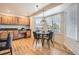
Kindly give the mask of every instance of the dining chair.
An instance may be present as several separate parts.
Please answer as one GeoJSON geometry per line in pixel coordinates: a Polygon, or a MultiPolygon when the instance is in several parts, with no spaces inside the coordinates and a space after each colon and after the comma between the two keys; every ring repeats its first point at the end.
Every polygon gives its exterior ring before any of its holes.
{"type": "Polygon", "coordinates": [[[54,47],[54,32],[50,31],[48,35],[47,33],[47,36],[45,36],[42,42],[42,46],[44,46],[44,40],[47,40],[47,44],[50,49],[50,40],[54,47]]]}
{"type": "Polygon", "coordinates": [[[54,40],[54,32],[51,32],[48,34],[47,43],[50,49],[50,40],[53,45],[54,47],[54,42],[53,44],[54,40]],[[53,38],[53,42],[52,40],[53,38]]]}
{"type": "MultiPolygon", "coordinates": [[[[7,40],[3,41],[0,41],[0,43],[5,43],[5,44],[0,46],[0,51],[1,51],[5,50],[10,49],[11,56],[12,54],[12,45],[13,35],[10,33],[8,33],[7,40]]],[[[4,52],[3,54],[5,54],[4,52]]]]}
{"type": "Polygon", "coordinates": [[[40,36],[40,35],[35,32],[33,32],[34,39],[33,43],[33,45],[36,40],[36,46],[38,42],[39,42],[40,36]]]}

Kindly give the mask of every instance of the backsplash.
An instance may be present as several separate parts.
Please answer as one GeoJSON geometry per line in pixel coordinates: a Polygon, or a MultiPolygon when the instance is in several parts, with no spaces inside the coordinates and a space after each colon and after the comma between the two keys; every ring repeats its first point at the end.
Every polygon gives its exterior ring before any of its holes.
{"type": "Polygon", "coordinates": [[[3,28],[14,28],[21,29],[22,28],[29,29],[29,26],[19,25],[0,25],[0,29],[3,28]]]}

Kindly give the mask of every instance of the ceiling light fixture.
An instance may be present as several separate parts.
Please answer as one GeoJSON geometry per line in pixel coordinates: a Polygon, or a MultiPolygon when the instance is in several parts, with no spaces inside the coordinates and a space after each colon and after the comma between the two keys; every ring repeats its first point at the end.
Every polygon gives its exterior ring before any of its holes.
{"type": "MultiPolygon", "coordinates": [[[[43,14],[42,20],[40,21],[45,22],[46,22],[44,15],[44,8],[41,10],[43,14]]],[[[36,5],[37,10],[39,6],[40,5],[36,5]]]]}
{"type": "MultiPolygon", "coordinates": [[[[47,25],[48,25],[45,19],[44,13],[44,9],[43,7],[42,12],[43,13],[42,20],[41,19],[40,23],[42,27],[41,31],[42,29],[42,32],[47,32],[48,28],[47,30],[47,25]]],[[[40,6],[36,5],[37,8],[40,6]]]]}

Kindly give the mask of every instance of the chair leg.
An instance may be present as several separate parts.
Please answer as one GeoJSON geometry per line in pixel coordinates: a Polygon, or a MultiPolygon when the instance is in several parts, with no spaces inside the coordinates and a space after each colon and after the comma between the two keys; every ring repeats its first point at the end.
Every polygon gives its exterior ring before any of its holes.
{"type": "Polygon", "coordinates": [[[36,40],[36,45],[37,47],[38,40],[36,40]]]}
{"type": "Polygon", "coordinates": [[[36,39],[36,47],[39,42],[39,39],[36,39]]]}
{"type": "Polygon", "coordinates": [[[42,39],[42,48],[44,45],[44,39],[42,39]]]}
{"type": "Polygon", "coordinates": [[[54,47],[54,44],[51,38],[51,42],[53,45],[54,47]]]}
{"type": "Polygon", "coordinates": [[[50,43],[48,39],[47,42],[49,49],[50,47],[50,43]]]}
{"type": "Polygon", "coordinates": [[[33,40],[33,44],[34,46],[35,39],[33,40]]]}
{"type": "Polygon", "coordinates": [[[12,54],[12,48],[10,48],[11,56],[12,54]]]}
{"type": "Polygon", "coordinates": [[[39,43],[39,39],[37,39],[38,44],[39,43]]]}

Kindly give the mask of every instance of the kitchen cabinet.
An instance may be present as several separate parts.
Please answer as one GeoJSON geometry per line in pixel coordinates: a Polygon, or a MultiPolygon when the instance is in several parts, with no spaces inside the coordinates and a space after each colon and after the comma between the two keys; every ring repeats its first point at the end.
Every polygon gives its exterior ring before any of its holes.
{"type": "Polygon", "coordinates": [[[30,38],[31,36],[31,30],[29,29],[25,30],[27,31],[22,31],[14,30],[4,29],[6,30],[1,30],[0,33],[0,39],[3,40],[7,40],[8,33],[11,32],[13,35],[13,40],[21,38],[30,38]]]}
{"type": "Polygon", "coordinates": [[[2,20],[1,17],[0,15],[0,17],[0,25],[2,20]]]}
{"type": "Polygon", "coordinates": [[[22,25],[25,25],[25,18],[22,18],[22,25]]]}
{"type": "Polygon", "coordinates": [[[12,24],[12,16],[2,16],[2,24],[12,24]]]}
{"type": "Polygon", "coordinates": [[[16,17],[12,17],[12,24],[18,24],[18,18],[16,17]]]}
{"type": "Polygon", "coordinates": [[[24,24],[27,25],[31,24],[30,23],[30,20],[27,16],[24,20],[24,24]]]}
{"type": "Polygon", "coordinates": [[[19,24],[24,25],[29,25],[30,23],[29,24],[30,20],[28,17],[22,17],[24,18],[19,18],[19,24]]]}
{"type": "Polygon", "coordinates": [[[0,31],[0,39],[5,40],[7,39],[8,33],[7,31],[0,31]]]}
{"type": "Polygon", "coordinates": [[[7,24],[7,22],[8,24],[7,17],[3,15],[2,18],[2,24],[7,24]]]}
{"type": "Polygon", "coordinates": [[[31,30],[29,29],[27,29],[26,36],[27,38],[31,37],[31,30]]]}
{"type": "Polygon", "coordinates": [[[18,30],[7,30],[7,32],[11,32],[13,35],[13,39],[17,39],[18,37],[18,30]]]}
{"type": "Polygon", "coordinates": [[[25,19],[25,23],[23,24],[28,25],[29,24],[28,19],[25,19]]]}
{"type": "Polygon", "coordinates": [[[30,38],[31,36],[31,30],[29,29],[25,30],[20,30],[19,33],[19,38],[30,38]]]}
{"type": "Polygon", "coordinates": [[[30,25],[30,21],[29,17],[20,17],[10,16],[2,15],[0,18],[0,24],[6,24],[11,25],[9,24],[17,25],[15,24],[22,25],[30,25]]]}
{"type": "Polygon", "coordinates": [[[27,21],[27,25],[30,25],[30,18],[28,17],[27,21]]]}
{"type": "Polygon", "coordinates": [[[19,38],[26,38],[26,30],[20,30],[19,33],[19,38]]]}
{"type": "Polygon", "coordinates": [[[19,18],[19,24],[22,25],[23,25],[23,18],[19,18]]]}
{"type": "Polygon", "coordinates": [[[18,31],[18,30],[13,30],[13,39],[18,39],[18,34],[19,36],[18,31]]]}
{"type": "Polygon", "coordinates": [[[12,16],[6,16],[7,18],[7,24],[12,24],[13,23],[12,20],[12,16]]]}
{"type": "Polygon", "coordinates": [[[18,22],[17,17],[11,16],[2,16],[2,24],[18,24],[18,22]]]}

